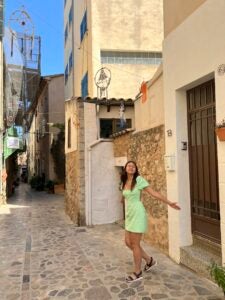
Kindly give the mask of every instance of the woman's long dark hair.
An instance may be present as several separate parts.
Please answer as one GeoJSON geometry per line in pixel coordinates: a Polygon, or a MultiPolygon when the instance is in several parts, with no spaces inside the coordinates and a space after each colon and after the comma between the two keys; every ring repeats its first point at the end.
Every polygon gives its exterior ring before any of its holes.
{"type": "Polygon", "coordinates": [[[122,172],[121,176],[121,180],[122,190],[124,189],[127,179],[128,176],[127,175],[126,168],[129,163],[133,163],[135,165],[136,171],[133,176],[132,182],[131,185],[131,189],[132,191],[136,183],[136,179],[139,175],[139,173],[136,163],[133,161],[128,161],[125,165],[122,172]]]}

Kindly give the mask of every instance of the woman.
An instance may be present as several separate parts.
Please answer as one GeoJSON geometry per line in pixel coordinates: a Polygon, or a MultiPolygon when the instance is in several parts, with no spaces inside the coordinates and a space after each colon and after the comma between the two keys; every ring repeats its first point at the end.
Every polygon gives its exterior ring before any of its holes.
{"type": "Polygon", "coordinates": [[[146,262],[146,264],[143,271],[149,271],[151,267],[155,266],[158,263],[144,251],[140,245],[141,238],[143,233],[146,232],[147,226],[147,221],[146,212],[142,202],[141,201],[141,191],[143,190],[149,193],[153,197],[158,199],[175,209],[180,210],[180,208],[175,202],[171,202],[165,197],[159,193],[155,191],[150,187],[148,182],[142,177],[139,174],[137,166],[134,161],[128,161],[124,167],[124,171],[121,176],[122,188],[122,192],[123,196],[122,201],[125,201],[125,242],[128,247],[133,251],[134,262],[135,268],[134,272],[129,276],[126,279],[127,282],[133,282],[142,279],[142,272],[141,267],[142,257],[146,262]]]}

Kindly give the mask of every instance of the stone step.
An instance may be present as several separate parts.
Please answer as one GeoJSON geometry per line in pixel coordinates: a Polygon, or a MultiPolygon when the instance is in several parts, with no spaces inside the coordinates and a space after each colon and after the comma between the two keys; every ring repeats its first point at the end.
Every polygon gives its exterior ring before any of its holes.
{"type": "Polygon", "coordinates": [[[207,250],[219,257],[221,257],[221,244],[218,244],[200,236],[193,235],[193,243],[194,245],[204,249],[209,249],[207,250]]]}
{"type": "Polygon", "coordinates": [[[181,248],[181,263],[198,274],[212,280],[210,276],[209,266],[211,265],[212,261],[216,262],[216,263],[221,265],[222,261],[221,260],[221,249],[220,245],[218,245],[212,242],[202,238],[197,237],[193,237],[193,245],[184,247],[181,248]]]}

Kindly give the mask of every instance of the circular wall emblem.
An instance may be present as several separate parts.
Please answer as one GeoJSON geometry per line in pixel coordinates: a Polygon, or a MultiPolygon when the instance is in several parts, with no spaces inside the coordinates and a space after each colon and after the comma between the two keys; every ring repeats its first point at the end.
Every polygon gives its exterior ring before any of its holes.
{"type": "Polygon", "coordinates": [[[221,64],[220,66],[219,64],[217,71],[218,75],[220,75],[221,76],[225,74],[225,64],[221,64]]]}
{"type": "Polygon", "coordinates": [[[108,69],[104,67],[99,70],[98,71],[95,76],[95,82],[98,88],[99,87],[101,89],[105,89],[109,86],[111,79],[111,71],[108,69]]]}

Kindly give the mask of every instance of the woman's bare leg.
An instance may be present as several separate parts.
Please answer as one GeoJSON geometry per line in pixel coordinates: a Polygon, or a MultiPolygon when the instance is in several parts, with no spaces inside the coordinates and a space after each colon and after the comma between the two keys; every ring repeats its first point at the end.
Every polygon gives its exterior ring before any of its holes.
{"type": "MultiPolygon", "coordinates": [[[[133,251],[132,246],[130,235],[131,234],[133,233],[126,231],[125,232],[125,243],[128,248],[133,251]]],[[[151,258],[143,249],[141,246],[140,246],[142,257],[148,264],[151,258]]]]}
{"type": "Polygon", "coordinates": [[[138,274],[141,272],[142,253],[142,250],[140,246],[140,243],[142,235],[141,233],[130,233],[130,240],[133,253],[134,262],[135,268],[135,273],[138,274]]]}

